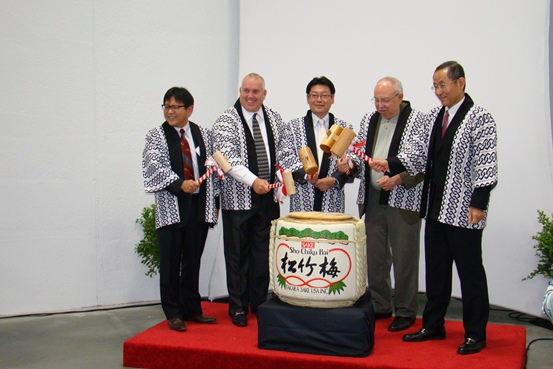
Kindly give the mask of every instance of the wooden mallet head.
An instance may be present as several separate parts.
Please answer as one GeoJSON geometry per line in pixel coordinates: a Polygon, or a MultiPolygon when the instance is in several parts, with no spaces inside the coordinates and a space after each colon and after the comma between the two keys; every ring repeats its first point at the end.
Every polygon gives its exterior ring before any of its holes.
{"type": "Polygon", "coordinates": [[[307,146],[300,148],[298,151],[298,155],[303,165],[304,169],[307,174],[312,175],[318,172],[318,164],[314,158],[313,154],[311,150],[308,146],[307,146]]]}

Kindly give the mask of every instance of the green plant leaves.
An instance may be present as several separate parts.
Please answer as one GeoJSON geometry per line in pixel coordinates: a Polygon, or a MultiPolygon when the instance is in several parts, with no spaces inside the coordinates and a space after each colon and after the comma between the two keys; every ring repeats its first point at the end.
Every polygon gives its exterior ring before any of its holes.
{"type": "Polygon", "coordinates": [[[143,227],[143,237],[137,245],[136,243],[135,251],[141,258],[141,263],[145,265],[149,268],[145,274],[150,277],[158,273],[160,264],[159,257],[159,247],[157,234],[155,224],[155,204],[152,205],[143,209],[141,218],[140,218],[135,221],[143,227]]]}
{"type": "Polygon", "coordinates": [[[525,278],[523,280],[530,279],[542,274],[545,278],[553,279],[553,221],[542,211],[538,209],[538,221],[542,226],[542,230],[533,236],[531,238],[539,242],[532,247],[536,250],[536,255],[540,258],[536,269],[525,278]]]}

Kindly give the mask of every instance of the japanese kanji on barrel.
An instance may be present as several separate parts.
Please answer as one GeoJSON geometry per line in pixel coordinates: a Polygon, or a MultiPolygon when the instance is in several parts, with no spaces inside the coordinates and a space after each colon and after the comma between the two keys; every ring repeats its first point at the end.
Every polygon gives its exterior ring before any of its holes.
{"type": "Polygon", "coordinates": [[[325,308],[345,307],[353,305],[366,290],[366,245],[365,226],[363,221],[347,214],[314,212],[294,212],[285,217],[272,221],[269,260],[269,264],[272,290],[281,300],[292,305],[325,308]]]}

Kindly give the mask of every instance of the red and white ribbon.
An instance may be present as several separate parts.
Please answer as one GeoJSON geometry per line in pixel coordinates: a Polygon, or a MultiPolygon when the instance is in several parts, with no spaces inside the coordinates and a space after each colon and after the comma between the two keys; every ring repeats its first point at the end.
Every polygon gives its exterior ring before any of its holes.
{"type": "Polygon", "coordinates": [[[224,173],[220,166],[218,164],[213,157],[209,156],[206,160],[204,165],[208,168],[205,174],[202,175],[197,181],[198,184],[200,184],[207,179],[210,175],[216,171],[217,171],[218,175],[221,180],[224,178],[224,173]]]}
{"type": "Polygon", "coordinates": [[[372,160],[369,156],[359,150],[359,148],[364,146],[366,142],[367,141],[361,141],[363,142],[354,143],[350,144],[350,145],[348,149],[349,150],[354,153],[368,163],[370,163],[372,160]]]}
{"type": "Polygon", "coordinates": [[[287,196],[287,193],[286,188],[284,184],[283,174],[284,170],[280,165],[276,164],[275,166],[277,169],[276,173],[278,180],[278,182],[271,184],[268,185],[269,189],[273,189],[275,188],[277,189],[276,196],[277,200],[281,203],[283,203],[283,199],[287,196]]]}
{"type": "MultiPolygon", "coordinates": [[[[346,151],[346,154],[348,158],[348,163],[351,169],[352,168],[354,167],[353,163],[351,159],[351,153],[353,153],[360,157],[360,158],[368,163],[372,162],[372,158],[367,155],[361,151],[360,150],[359,148],[365,146],[366,140],[363,140],[365,141],[354,143],[352,142],[346,151]]],[[[383,167],[382,172],[383,172],[387,171],[383,167]]]]}

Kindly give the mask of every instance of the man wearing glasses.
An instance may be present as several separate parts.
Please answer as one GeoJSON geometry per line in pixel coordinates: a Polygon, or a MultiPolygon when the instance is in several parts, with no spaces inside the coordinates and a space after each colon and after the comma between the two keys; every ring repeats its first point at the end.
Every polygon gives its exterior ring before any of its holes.
{"type": "Polygon", "coordinates": [[[416,333],[403,336],[403,341],[416,342],[446,339],[444,319],[451,296],[452,264],[455,263],[461,285],[465,341],[456,351],[460,354],[474,354],[486,347],[486,328],[489,315],[489,301],[486,275],[482,260],[482,235],[486,222],[486,216],[490,193],[497,182],[497,139],[496,124],[490,113],[474,103],[469,95],[465,93],[466,80],[463,67],[455,61],[448,61],[437,67],[434,72],[432,89],[442,104],[426,114],[428,124],[420,135],[416,135],[405,151],[390,160],[374,160],[374,170],[389,166],[391,173],[406,169],[411,173],[422,171],[426,173],[421,204],[421,215],[426,217],[425,237],[426,286],[428,300],[423,313],[423,328],[416,333]]]}
{"type": "Polygon", "coordinates": [[[187,330],[184,321],[193,321],[199,324],[214,324],[216,319],[202,315],[199,281],[200,263],[208,231],[217,221],[217,208],[216,199],[218,180],[216,176],[209,176],[201,185],[196,181],[206,172],[205,161],[212,153],[212,141],[210,131],[188,120],[194,109],[194,100],[189,91],[181,87],[173,87],[166,92],[162,105],[165,121],[162,125],[149,131],[146,138],[142,164],[145,190],[150,193],[154,193],[156,206],[155,220],[159,244],[160,271],[160,290],[161,304],[170,329],[181,332],[187,330]]]}
{"type": "Polygon", "coordinates": [[[292,137],[295,152],[297,153],[300,148],[309,146],[319,167],[319,172],[311,176],[307,175],[302,167],[293,173],[296,187],[296,194],[290,197],[290,212],[303,211],[345,212],[345,202],[344,185],[349,181],[353,181],[353,176],[349,177],[338,170],[336,156],[331,157],[331,153],[325,153],[321,150],[319,145],[326,135],[327,130],[334,124],[353,130],[352,126],[337,118],[329,111],[334,102],[335,90],[334,84],[327,78],[323,76],[313,78],[308,84],[306,90],[308,104],[310,108],[304,117],[294,119],[288,123],[288,129],[292,137]]]}
{"type": "MultiPolygon", "coordinates": [[[[356,175],[361,179],[357,201],[361,217],[364,213],[367,239],[367,258],[368,282],[377,319],[392,317],[392,309],[395,317],[387,329],[394,332],[405,330],[415,322],[417,311],[418,277],[420,232],[419,208],[421,195],[423,174],[410,175],[403,170],[394,174],[371,171],[368,164],[364,163],[356,175]],[[395,290],[393,297],[390,276],[392,264],[394,271],[395,290]]],[[[403,101],[403,88],[401,82],[393,77],[384,77],[377,82],[372,101],[375,105],[376,111],[366,114],[360,124],[359,140],[367,143],[361,148],[369,157],[394,157],[424,121],[424,114],[411,108],[409,101],[403,101]]],[[[347,167],[341,160],[339,169],[347,171],[347,167]]]]}

